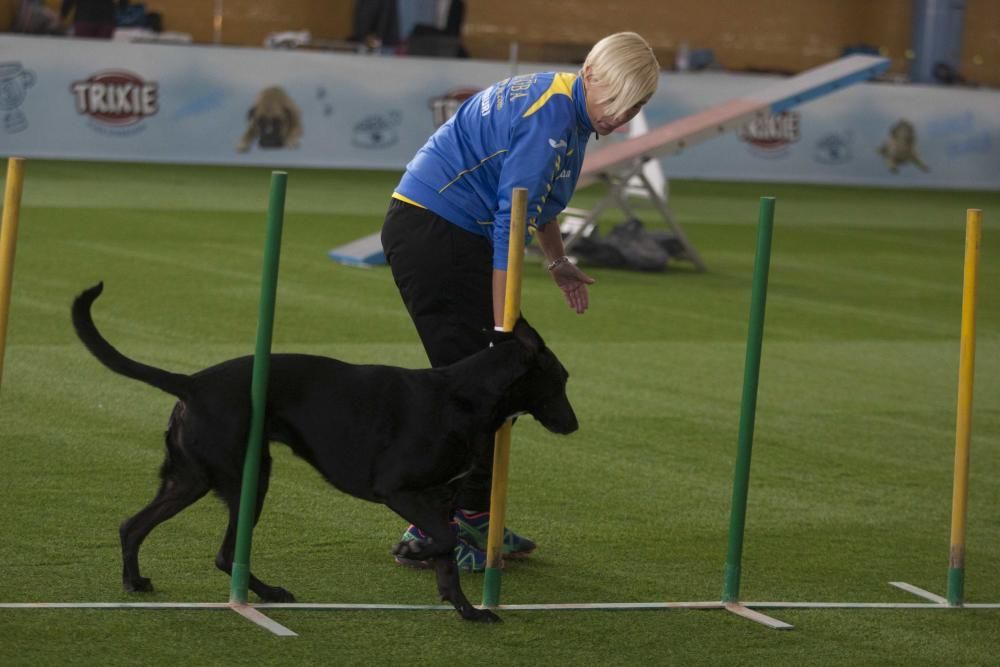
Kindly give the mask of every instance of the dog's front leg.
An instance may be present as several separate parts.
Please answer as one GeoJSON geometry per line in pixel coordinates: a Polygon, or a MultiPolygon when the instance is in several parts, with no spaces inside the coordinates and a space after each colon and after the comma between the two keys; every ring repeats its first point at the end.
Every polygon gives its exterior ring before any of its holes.
{"type": "Polygon", "coordinates": [[[414,540],[402,543],[396,547],[396,555],[419,560],[430,560],[434,566],[440,598],[451,603],[463,619],[482,622],[497,622],[501,619],[490,610],[475,608],[464,595],[460,585],[458,570],[454,558],[454,551],[457,544],[457,539],[449,523],[453,508],[435,501],[434,491],[404,492],[393,494],[386,504],[406,520],[412,523],[430,537],[430,543],[419,543],[414,540]]]}
{"type": "MultiPolygon", "coordinates": [[[[235,509],[230,508],[230,520],[221,546],[216,556],[215,562],[218,569],[231,576],[234,558],[236,533],[238,518],[238,504],[235,509]]],[[[274,602],[283,603],[296,601],[293,594],[280,586],[272,586],[260,580],[252,572],[248,574],[248,587],[265,602],[274,602]]]]}
{"type": "Polygon", "coordinates": [[[436,575],[438,588],[442,600],[451,602],[460,615],[465,620],[484,622],[500,622],[501,618],[488,609],[479,609],[473,606],[466,597],[460,586],[458,570],[454,558],[454,546],[447,554],[433,557],[432,560],[436,575]]]}
{"type": "MultiPolygon", "coordinates": [[[[216,557],[216,567],[231,576],[235,551],[236,536],[239,514],[240,493],[238,488],[232,488],[220,493],[229,511],[229,521],[224,538],[216,557]]],[[[296,602],[292,593],[282,587],[269,585],[257,578],[251,571],[248,575],[248,587],[265,602],[296,602]]],[[[268,491],[272,460],[265,452],[260,461],[260,476],[258,486],[254,518],[254,525],[256,525],[260,517],[265,497],[268,491]]]]}

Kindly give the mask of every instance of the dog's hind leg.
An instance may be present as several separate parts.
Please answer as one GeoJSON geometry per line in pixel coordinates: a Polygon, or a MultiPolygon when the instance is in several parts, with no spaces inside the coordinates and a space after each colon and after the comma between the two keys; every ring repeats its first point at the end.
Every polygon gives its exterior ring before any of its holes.
{"type": "Polygon", "coordinates": [[[453,510],[451,503],[444,505],[433,502],[425,493],[397,492],[388,499],[387,505],[403,518],[418,527],[431,538],[430,543],[419,543],[415,541],[403,542],[396,547],[395,554],[403,557],[431,561],[436,574],[438,589],[441,599],[451,603],[463,619],[484,622],[497,622],[501,619],[490,610],[474,608],[462,591],[454,555],[457,539],[449,523],[453,510]]]}
{"type": "Polygon", "coordinates": [[[178,513],[204,496],[209,490],[209,483],[199,475],[195,474],[176,475],[177,467],[171,468],[169,458],[163,468],[161,485],[155,498],[145,507],[136,514],[122,523],[119,529],[121,543],[123,566],[122,582],[124,590],[132,592],[154,590],[150,579],[140,575],[138,556],[139,549],[143,541],[155,527],[178,513]]]}
{"type": "MultiPolygon", "coordinates": [[[[220,493],[229,510],[229,520],[223,542],[216,556],[216,567],[231,576],[234,557],[239,510],[240,491],[237,487],[220,493]]],[[[251,572],[248,579],[248,587],[265,602],[295,602],[294,596],[284,588],[269,585],[258,579],[251,572]]],[[[271,457],[265,454],[261,458],[260,476],[258,485],[254,519],[255,527],[260,517],[265,497],[268,489],[271,466],[271,457]]]]}

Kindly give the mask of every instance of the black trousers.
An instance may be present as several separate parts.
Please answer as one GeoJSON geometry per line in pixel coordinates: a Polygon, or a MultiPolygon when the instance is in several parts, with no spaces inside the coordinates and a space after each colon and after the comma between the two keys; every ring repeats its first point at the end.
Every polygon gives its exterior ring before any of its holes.
{"type": "MultiPolygon", "coordinates": [[[[392,198],[381,232],[382,245],[396,285],[418,333],[432,367],[449,365],[484,349],[489,345],[494,324],[492,298],[492,247],[486,238],[463,229],[428,210],[392,198]]],[[[483,433],[481,441],[469,444],[480,454],[472,471],[464,480],[458,499],[458,506],[467,510],[486,511],[490,504],[493,445],[494,433],[483,433]]]]}

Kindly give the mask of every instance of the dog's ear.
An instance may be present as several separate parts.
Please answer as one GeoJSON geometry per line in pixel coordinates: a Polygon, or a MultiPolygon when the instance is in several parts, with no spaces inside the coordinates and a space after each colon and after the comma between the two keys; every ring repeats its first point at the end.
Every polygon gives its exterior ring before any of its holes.
{"type": "Polygon", "coordinates": [[[535,329],[521,316],[516,323],[513,330],[514,337],[529,354],[530,358],[536,356],[545,346],[544,341],[535,329]]]}
{"type": "Polygon", "coordinates": [[[482,416],[490,414],[509,392],[512,385],[529,372],[531,363],[526,359],[527,352],[511,339],[480,353],[491,355],[494,360],[483,373],[461,375],[452,397],[459,409],[465,412],[482,416]]]}

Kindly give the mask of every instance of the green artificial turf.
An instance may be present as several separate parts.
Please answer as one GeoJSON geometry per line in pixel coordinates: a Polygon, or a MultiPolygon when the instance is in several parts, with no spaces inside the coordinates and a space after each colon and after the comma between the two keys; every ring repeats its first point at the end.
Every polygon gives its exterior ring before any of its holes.
{"type": "MultiPolygon", "coordinates": [[[[968,602],[1000,603],[1000,521],[1000,213],[1000,194],[675,181],[670,204],[710,269],[702,275],[679,263],[663,274],[592,268],[591,311],[575,316],[537,262],[525,262],[522,309],[571,371],[569,391],[581,421],[581,431],[563,439],[522,418],[514,432],[508,523],[541,545],[529,560],[508,563],[503,580],[504,603],[710,601],[722,596],[759,196],[775,195],[777,202],[740,596],[744,601],[923,602],[887,584],[901,580],[944,595],[948,560],[966,207],[984,208],[965,590],[968,602]]],[[[106,290],[93,309],[99,327],[126,355],[183,373],[254,350],[269,177],[263,169],[29,161],[26,170],[0,406],[0,602],[226,601],[230,584],[213,562],[226,522],[221,503],[209,497],[151,533],[140,558],[157,591],[143,596],[121,592],[117,525],[153,497],[172,397],[104,370],[73,336],[68,305],[80,290],[102,279],[106,290]]],[[[722,611],[506,611],[495,628],[462,623],[452,611],[269,612],[301,636],[279,639],[229,611],[0,610],[0,664],[468,664],[720,664],[831,665],[996,664],[1000,610],[768,610],[797,629],[779,633],[722,611]]],[[[398,173],[292,170],[289,177],[273,349],[325,354],[353,362],[424,366],[425,357],[386,268],[350,269],[327,260],[328,249],[376,231],[398,173]]],[[[276,446],[273,482],[253,546],[253,571],[307,602],[436,604],[432,574],[396,567],[388,551],[405,526],[389,510],[335,493],[307,465],[276,446]]],[[[481,598],[481,574],[462,578],[471,600],[481,598]]],[[[573,205],[594,204],[600,191],[580,192],[573,205]]]]}

